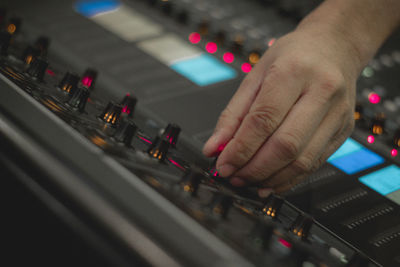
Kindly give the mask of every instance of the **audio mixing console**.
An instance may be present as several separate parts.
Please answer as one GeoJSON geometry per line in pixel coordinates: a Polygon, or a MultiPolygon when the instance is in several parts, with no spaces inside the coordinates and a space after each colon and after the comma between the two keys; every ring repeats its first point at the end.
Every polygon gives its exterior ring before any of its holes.
{"type": "Polygon", "coordinates": [[[395,33],[363,71],[357,85],[356,128],[351,136],[328,160],[320,169],[284,195],[260,199],[255,188],[235,188],[219,176],[213,162],[201,156],[201,147],[210,135],[220,113],[244,77],[276,39],[294,29],[298,21],[314,7],[319,1],[135,0],[27,1],[5,1],[0,9],[0,166],[12,172],[58,215],[112,261],[114,266],[148,266],[360,266],[400,266],[400,90],[400,34],[395,33]]]}

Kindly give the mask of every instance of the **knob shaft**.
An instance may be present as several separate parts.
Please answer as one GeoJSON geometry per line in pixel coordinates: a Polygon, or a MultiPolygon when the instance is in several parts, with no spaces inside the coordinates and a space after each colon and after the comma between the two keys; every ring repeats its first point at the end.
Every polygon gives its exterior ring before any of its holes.
{"type": "Polygon", "coordinates": [[[181,130],[181,129],[178,125],[173,123],[169,123],[165,129],[163,133],[162,137],[169,141],[170,144],[174,147],[175,147],[178,140],[179,134],[181,130]]]}
{"type": "Polygon", "coordinates": [[[164,161],[168,152],[169,146],[170,148],[170,143],[166,140],[162,138],[158,137],[157,137],[147,151],[150,156],[157,159],[162,162],[163,161],[164,161]]]}
{"type": "Polygon", "coordinates": [[[46,70],[48,66],[48,62],[45,60],[41,58],[36,58],[30,65],[27,71],[28,74],[33,78],[37,79],[38,81],[42,81],[44,77],[46,70]]]}
{"type": "Polygon", "coordinates": [[[127,146],[130,146],[133,138],[135,135],[137,131],[137,127],[135,123],[129,120],[124,120],[119,127],[118,127],[116,132],[115,133],[114,138],[118,141],[123,143],[127,146]]]}
{"type": "Polygon", "coordinates": [[[109,102],[105,109],[104,110],[99,117],[102,121],[109,124],[113,126],[116,126],[119,122],[121,115],[122,110],[122,106],[113,102],[109,102]]]}
{"type": "Polygon", "coordinates": [[[80,87],[78,87],[72,94],[67,103],[69,106],[79,111],[79,112],[83,112],[85,108],[87,101],[90,95],[90,91],[86,88],[80,87]]]}
{"type": "Polygon", "coordinates": [[[77,88],[79,80],[79,76],[75,74],[68,72],[67,72],[61,81],[58,86],[61,90],[70,95],[72,95],[77,88]]]}

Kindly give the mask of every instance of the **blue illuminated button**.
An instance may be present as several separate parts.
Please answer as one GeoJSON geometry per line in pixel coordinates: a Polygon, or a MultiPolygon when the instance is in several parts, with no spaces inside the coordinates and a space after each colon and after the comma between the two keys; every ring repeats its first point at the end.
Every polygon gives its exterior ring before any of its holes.
{"type": "Polygon", "coordinates": [[[74,7],[76,11],[82,15],[87,17],[91,17],[101,13],[108,12],[115,10],[119,7],[120,3],[118,0],[80,0],[75,2],[74,7]]]}
{"type": "Polygon", "coordinates": [[[359,181],[374,190],[383,195],[387,195],[400,189],[400,168],[394,164],[359,178],[359,181]]]}
{"type": "Polygon", "coordinates": [[[191,58],[178,61],[170,65],[171,68],[180,74],[184,76],[193,82],[200,86],[205,86],[227,80],[235,78],[237,74],[235,70],[211,56],[206,54],[201,54],[201,55],[191,58]]]}
{"type": "Polygon", "coordinates": [[[343,144],[328,160],[329,161],[331,161],[335,159],[346,155],[357,151],[363,148],[363,146],[354,140],[350,138],[348,138],[343,144]]]}

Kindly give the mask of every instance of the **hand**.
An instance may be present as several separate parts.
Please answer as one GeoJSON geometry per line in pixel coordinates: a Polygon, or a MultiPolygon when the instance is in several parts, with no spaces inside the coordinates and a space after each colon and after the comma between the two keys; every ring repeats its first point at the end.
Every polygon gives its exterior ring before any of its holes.
{"type": "Polygon", "coordinates": [[[279,193],[287,190],[299,182],[308,174],[319,168],[326,160],[345,140],[352,132],[354,125],[355,86],[362,64],[355,47],[338,31],[325,28],[320,25],[307,25],[279,39],[275,43],[263,56],[254,68],[245,78],[237,91],[221,115],[213,134],[204,146],[203,153],[207,156],[214,156],[222,145],[227,144],[217,160],[217,169],[222,177],[229,177],[232,184],[238,186],[256,184],[260,186],[259,196],[267,196],[272,190],[279,193]]]}

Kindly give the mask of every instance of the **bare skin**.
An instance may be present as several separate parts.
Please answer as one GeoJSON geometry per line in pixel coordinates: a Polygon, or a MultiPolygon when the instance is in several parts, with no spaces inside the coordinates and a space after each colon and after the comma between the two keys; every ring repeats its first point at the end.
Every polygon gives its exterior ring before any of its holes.
{"type": "Polygon", "coordinates": [[[207,156],[214,156],[221,145],[227,145],[220,154],[217,163],[217,169],[222,177],[228,177],[233,185],[240,186],[255,184],[260,186],[259,195],[266,198],[272,191],[280,193],[289,189],[321,166],[326,160],[346,139],[351,133],[354,127],[355,85],[360,72],[385,40],[400,23],[400,0],[327,0],[300,23],[296,30],[278,39],[246,77],[220,117],[213,134],[204,146],[203,153],[207,156]]]}

